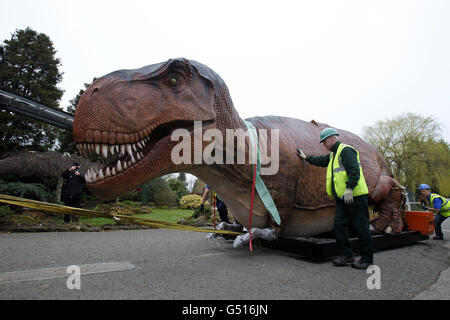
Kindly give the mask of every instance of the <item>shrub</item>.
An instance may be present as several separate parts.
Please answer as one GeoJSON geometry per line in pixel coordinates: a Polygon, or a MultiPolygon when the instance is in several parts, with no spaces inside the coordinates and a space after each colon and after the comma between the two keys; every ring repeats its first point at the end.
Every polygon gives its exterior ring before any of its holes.
{"type": "Polygon", "coordinates": [[[0,208],[0,217],[3,217],[8,215],[11,214],[11,210],[9,205],[1,205],[0,208]]]}
{"type": "MultiPolygon", "coordinates": [[[[180,200],[180,207],[184,209],[196,209],[200,208],[202,197],[198,195],[194,194],[190,194],[190,195],[183,196],[180,200]]],[[[205,207],[209,206],[209,202],[207,200],[205,203],[205,207]]]]}
{"type": "Polygon", "coordinates": [[[154,194],[153,197],[156,204],[157,205],[161,206],[162,205],[174,205],[176,202],[176,196],[175,192],[169,189],[167,190],[163,190],[154,194]]]}
{"type": "Polygon", "coordinates": [[[127,192],[119,196],[118,199],[120,202],[129,201],[137,202],[141,201],[141,192],[140,192],[137,190],[133,190],[128,192],[127,192]]]}
{"type": "Polygon", "coordinates": [[[54,197],[52,193],[49,193],[44,185],[39,183],[33,183],[11,182],[6,182],[0,179],[0,193],[18,197],[36,200],[41,201],[51,201],[54,197]]]}
{"type": "Polygon", "coordinates": [[[134,215],[134,212],[129,208],[121,206],[113,206],[111,209],[110,213],[114,215],[123,215],[130,216],[134,215]]]}
{"type": "Polygon", "coordinates": [[[199,208],[195,209],[194,213],[192,215],[193,218],[197,218],[202,215],[204,215],[208,220],[211,217],[212,213],[211,207],[208,206],[208,207],[205,206],[203,214],[202,211],[201,213],[199,208]]]}
{"type": "Polygon", "coordinates": [[[141,203],[139,202],[137,202],[129,200],[124,200],[126,201],[121,201],[121,203],[134,207],[142,206],[141,205],[141,203]]]}

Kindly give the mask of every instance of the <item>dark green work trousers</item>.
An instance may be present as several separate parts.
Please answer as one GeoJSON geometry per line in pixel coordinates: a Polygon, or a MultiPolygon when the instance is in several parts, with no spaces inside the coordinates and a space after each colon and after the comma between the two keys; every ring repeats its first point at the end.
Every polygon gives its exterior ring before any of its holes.
{"type": "Polygon", "coordinates": [[[373,263],[373,255],[372,238],[369,226],[369,221],[368,202],[367,195],[354,197],[354,201],[351,205],[346,205],[343,200],[336,200],[336,207],[334,221],[335,237],[340,250],[340,254],[344,256],[352,256],[352,249],[349,240],[349,229],[350,225],[353,225],[359,238],[359,246],[362,262],[373,263]]]}

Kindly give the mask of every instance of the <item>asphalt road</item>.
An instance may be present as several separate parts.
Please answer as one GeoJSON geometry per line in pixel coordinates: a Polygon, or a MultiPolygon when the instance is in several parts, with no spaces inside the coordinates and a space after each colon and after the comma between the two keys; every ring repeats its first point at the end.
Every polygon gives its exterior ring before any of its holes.
{"type": "MultiPolygon", "coordinates": [[[[233,249],[232,241],[221,238],[206,240],[206,234],[163,229],[155,230],[121,231],[84,233],[80,232],[0,234],[0,299],[178,299],[185,300],[208,299],[251,300],[304,299],[430,299],[449,298],[449,241],[426,240],[406,247],[382,251],[375,254],[375,263],[380,269],[380,289],[368,289],[367,282],[370,275],[364,270],[356,270],[349,267],[333,267],[330,262],[311,262],[294,255],[262,247],[255,247],[252,253],[248,247],[233,249]],[[69,289],[68,284],[77,285],[66,268],[73,265],[80,267],[79,288],[69,289]]],[[[447,220],[443,228],[450,231],[450,224],[447,220]]],[[[450,232],[446,232],[447,239],[450,239],[450,232]]]]}

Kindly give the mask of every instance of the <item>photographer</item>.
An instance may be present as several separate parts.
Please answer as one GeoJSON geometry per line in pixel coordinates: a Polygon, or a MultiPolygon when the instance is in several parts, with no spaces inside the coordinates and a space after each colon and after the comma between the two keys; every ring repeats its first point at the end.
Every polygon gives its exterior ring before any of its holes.
{"type": "MultiPolygon", "coordinates": [[[[64,177],[64,185],[62,191],[62,200],[66,206],[76,207],[80,207],[81,197],[85,187],[85,174],[80,171],[80,164],[76,162],[70,167],[61,174],[62,179],[64,177]]],[[[71,219],[75,222],[78,222],[78,217],[74,215],[70,215],[66,214],[64,217],[64,222],[68,223],[71,219]]]]}

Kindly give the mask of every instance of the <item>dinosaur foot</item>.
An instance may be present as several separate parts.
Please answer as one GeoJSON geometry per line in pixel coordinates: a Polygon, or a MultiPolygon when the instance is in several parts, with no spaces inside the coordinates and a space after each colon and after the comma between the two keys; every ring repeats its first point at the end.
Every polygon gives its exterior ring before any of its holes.
{"type": "MultiPolygon", "coordinates": [[[[394,229],[390,226],[388,226],[382,231],[387,234],[391,234],[393,230],[394,229]]],[[[370,231],[373,232],[377,231],[375,227],[371,224],[370,225],[370,231]]]]}
{"type": "MultiPolygon", "coordinates": [[[[226,230],[231,231],[240,232],[243,230],[243,226],[237,223],[230,224],[225,222],[221,222],[214,228],[217,230],[226,230]]],[[[207,235],[207,239],[209,240],[216,237],[220,236],[220,234],[214,233],[208,233],[207,235]]],[[[225,235],[221,235],[225,237],[227,236],[225,235]]]]}
{"type": "MultiPolygon", "coordinates": [[[[260,238],[264,240],[272,241],[277,239],[278,237],[277,232],[274,230],[270,228],[266,228],[262,229],[258,228],[251,228],[251,234],[252,240],[256,238],[260,238]]],[[[234,248],[243,247],[241,246],[247,245],[250,241],[250,234],[249,232],[245,233],[245,234],[237,236],[233,244],[234,248]]],[[[243,229],[246,230],[248,229],[243,229]]]]}

